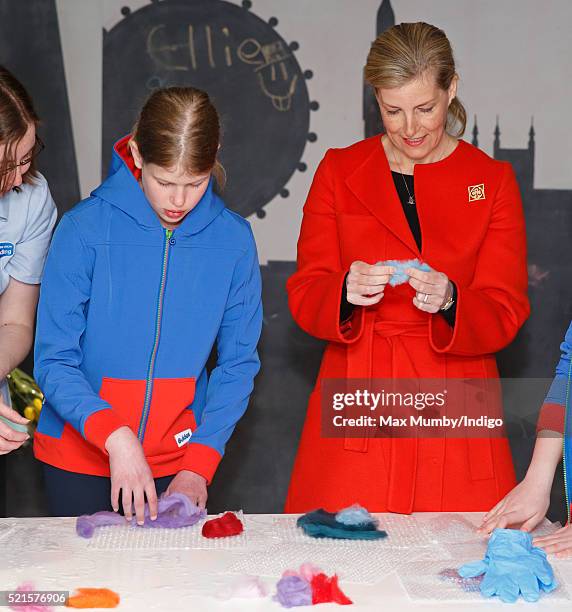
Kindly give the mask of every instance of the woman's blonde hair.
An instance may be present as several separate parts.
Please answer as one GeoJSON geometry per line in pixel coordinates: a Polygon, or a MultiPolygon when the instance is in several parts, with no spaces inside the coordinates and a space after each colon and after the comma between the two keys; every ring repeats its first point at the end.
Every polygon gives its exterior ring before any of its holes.
{"type": "MultiPolygon", "coordinates": [[[[453,79],[457,76],[452,48],[444,31],[432,25],[422,22],[402,23],[390,28],[378,36],[371,46],[364,72],[365,81],[374,88],[396,88],[430,71],[434,76],[439,87],[447,92],[453,79]]],[[[467,117],[463,104],[455,97],[449,105],[446,130],[456,137],[460,137],[465,133],[467,117]]]]}
{"type": "MultiPolygon", "coordinates": [[[[0,194],[4,193],[12,178],[11,169],[19,162],[15,158],[17,147],[25,135],[30,125],[38,126],[39,120],[28,92],[10,71],[3,66],[0,66],[0,144],[5,146],[4,154],[0,162],[0,194]]],[[[30,166],[22,178],[23,183],[32,183],[37,174],[34,157],[32,160],[30,166]]]]}
{"type": "Polygon", "coordinates": [[[207,93],[199,89],[191,87],[170,87],[154,91],[144,105],[132,132],[133,138],[145,163],[151,163],[166,168],[179,167],[188,174],[201,174],[212,172],[221,189],[225,186],[225,172],[217,157],[220,140],[220,123],[218,114],[207,93]]]}

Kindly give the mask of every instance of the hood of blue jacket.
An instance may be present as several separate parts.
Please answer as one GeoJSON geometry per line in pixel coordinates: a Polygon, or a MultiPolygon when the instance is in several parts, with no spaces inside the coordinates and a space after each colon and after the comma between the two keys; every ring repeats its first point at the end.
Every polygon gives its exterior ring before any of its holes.
{"type": "MultiPolygon", "coordinates": [[[[99,198],[118,208],[131,217],[140,226],[151,229],[161,228],[161,222],[152,207],[133,172],[128,164],[133,162],[127,144],[130,134],[115,143],[112,154],[112,158],[107,178],[91,195],[99,198]]],[[[190,235],[200,232],[212,222],[225,208],[224,203],[213,192],[213,179],[211,175],[207,189],[198,203],[184,218],[176,228],[177,234],[190,235]]]]}

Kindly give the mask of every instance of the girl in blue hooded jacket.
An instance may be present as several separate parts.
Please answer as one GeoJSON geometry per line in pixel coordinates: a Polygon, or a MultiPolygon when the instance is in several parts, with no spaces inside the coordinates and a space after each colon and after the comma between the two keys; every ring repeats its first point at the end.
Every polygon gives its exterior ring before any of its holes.
{"type": "Polygon", "coordinates": [[[486,515],[480,528],[481,532],[490,533],[497,527],[502,528],[519,524],[521,530],[530,531],[536,527],[545,516],[550,504],[550,494],[556,469],[560,461],[563,460],[567,524],[551,535],[534,538],[534,544],[543,548],[548,553],[554,553],[558,557],[568,557],[572,556],[572,410],[572,321],[561,345],[561,357],[556,367],[555,375],[541,409],[537,425],[537,438],[531,463],[523,480],[486,515]]]}
{"type": "Polygon", "coordinates": [[[192,88],[169,88],[155,91],[145,104],[132,133],[116,143],[108,179],[61,219],[49,251],[39,303],[35,351],[35,376],[46,397],[34,441],[35,456],[43,462],[49,504],[52,515],[79,515],[109,508],[118,511],[120,498],[126,518],[131,519],[133,508],[141,524],[146,497],[152,517],[156,516],[157,494],[180,492],[204,508],[208,489],[235,425],[245,411],[259,366],[256,348],[262,326],[261,285],[255,242],[248,222],[228,209],[213,191],[213,179],[223,182],[224,174],[217,160],[220,127],[217,112],[205,92],[192,88]],[[217,365],[208,377],[206,363],[214,344],[217,349],[217,365]]]}

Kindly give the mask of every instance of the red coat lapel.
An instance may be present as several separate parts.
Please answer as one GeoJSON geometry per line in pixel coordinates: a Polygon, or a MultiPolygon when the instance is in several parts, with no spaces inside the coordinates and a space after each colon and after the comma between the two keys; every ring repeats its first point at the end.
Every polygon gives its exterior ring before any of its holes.
{"type": "Polygon", "coordinates": [[[355,196],[367,207],[371,214],[409,248],[418,258],[420,254],[408,224],[396,191],[390,167],[381,142],[358,168],[346,178],[346,184],[355,196]]]}

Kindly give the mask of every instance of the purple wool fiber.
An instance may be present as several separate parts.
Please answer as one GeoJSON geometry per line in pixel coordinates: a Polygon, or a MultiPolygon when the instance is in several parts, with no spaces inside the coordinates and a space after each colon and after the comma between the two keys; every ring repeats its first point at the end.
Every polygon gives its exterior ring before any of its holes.
{"type": "Polygon", "coordinates": [[[114,512],[103,511],[90,515],[83,515],[79,517],[76,522],[76,532],[78,536],[85,538],[91,538],[93,535],[97,527],[112,525],[117,525],[124,524],[126,521],[124,517],[114,512]]]}
{"type": "Polygon", "coordinates": [[[76,523],[76,533],[82,538],[91,538],[97,527],[105,526],[130,524],[134,527],[155,528],[177,528],[191,526],[206,517],[206,511],[192,504],[186,495],[177,493],[158,499],[158,515],[155,521],[151,521],[148,504],[145,504],[145,517],[143,525],[137,525],[135,518],[129,524],[124,517],[114,512],[103,511],[90,515],[79,516],[76,523]]]}
{"type": "Polygon", "coordinates": [[[288,575],[280,579],[277,584],[277,592],[273,599],[281,604],[281,606],[287,608],[312,605],[312,589],[310,584],[305,580],[297,576],[288,575]]]}

